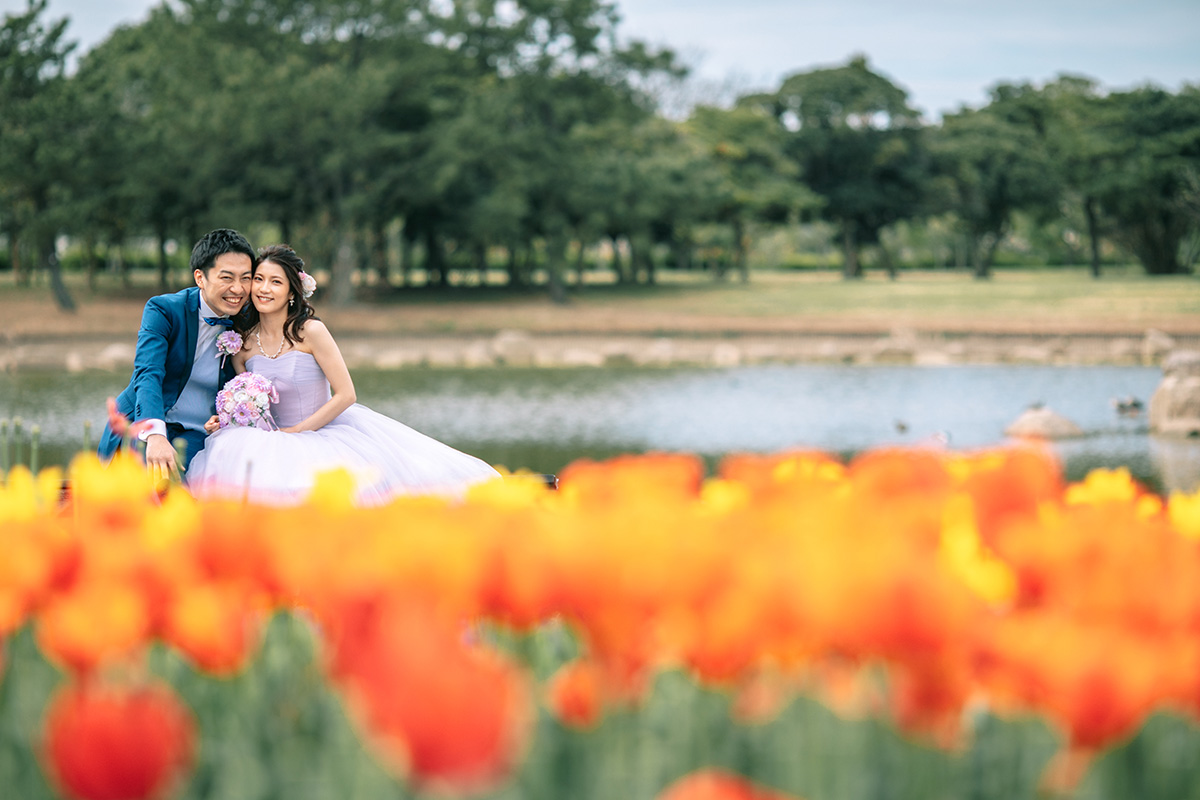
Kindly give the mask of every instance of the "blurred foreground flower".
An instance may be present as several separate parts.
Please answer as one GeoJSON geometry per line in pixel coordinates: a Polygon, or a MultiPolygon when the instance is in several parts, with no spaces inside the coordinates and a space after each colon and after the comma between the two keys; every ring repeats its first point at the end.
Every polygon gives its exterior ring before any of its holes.
{"type": "Polygon", "coordinates": [[[80,800],[137,800],[164,796],[172,787],[173,782],[189,769],[192,761],[195,735],[192,717],[172,692],[163,685],[124,686],[71,683],[62,688],[50,703],[45,719],[44,756],[48,770],[64,793],[80,800]]]}
{"type": "Polygon", "coordinates": [[[461,625],[433,610],[427,602],[397,594],[344,606],[331,668],[336,683],[341,686],[368,740],[374,743],[384,762],[425,789],[456,794],[482,791],[507,776],[523,752],[532,721],[531,699],[524,674],[501,653],[465,642],[461,625]]]}
{"type": "MultiPolygon", "coordinates": [[[[82,456],[70,468],[71,496],[60,504],[48,480],[15,470],[0,491],[0,639],[31,623],[43,654],[85,679],[144,662],[146,647],[167,646],[210,675],[257,669],[252,660],[263,624],[276,609],[301,614],[323,639],[326,674],[376,755],[418,791],[484,792],[513,774],[528,748],[537,697],[565,727],[598,727],[612,708],[639,715],[664,674],[685,674],[695,685],[725,693],[734,721],[768,724],[800,693],[844,715],[885,717],[900,731],[949,748],[969,740],[972,711],[1040,715],[1060,731],[1062,754],[1047,779],[1063,787],[1083,774],[1089,758],[1133,735],[1158,710],[1200,715],[1200,495],[1177,495],[1165,504],[1122,471],[1094,473],[1081,483],[1065,485],[1057,462],[1044,451],[1020,449],[967,453],[890,449],[865,453],[845,464],[817,453],[730,457],[706,480],[701,460],[687,455],[655,455],[576,464],[563,471],[558,493],[532,481],[508,479],[477,487],[459,501],[410,496],[379,507],[357,508],[352,475],[328,472],[305,503],[289,508],[197,501],[174,486],[159,499],[135,456],[122,452],[106,466],[82,456]],[[523,647],[550,622],[571,642],[547,665],[523,647]],[[516,630],[527,665],[488,643],[516,630]],[[532,687],[528,665],[553,677],[532,687]]],[[[704,772],[671,787],[681,798],[774,796],[736,776],[704,772]]]]}
{"type": "Polygon", "coordinates": [[[795,796],[786,794],[759,786],[738,775],[713,769],[705,769],[690,774],[678,780],[657,796],[656,800],[798,800],[795,796]]]}

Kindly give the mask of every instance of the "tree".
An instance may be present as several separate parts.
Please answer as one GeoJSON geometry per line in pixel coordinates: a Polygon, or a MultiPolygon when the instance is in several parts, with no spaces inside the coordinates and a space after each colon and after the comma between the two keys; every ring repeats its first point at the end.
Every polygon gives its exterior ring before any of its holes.
{"type": "Polygon", "coordinates": [[[8,234],[18,281],[29,281],[29,270],[22,266],[22,242],[28,237],[42,267],[48,271],[54,298],[61,309],[73,312],[75,305],[62,280],[55,244],[65,208],[64,203],[74,156],[70,126],[72,119],[72,101],[65,71],[66,58],[75,45],[62,42],[67,22],[63,20],[45,25],[41,20],[48,0],[30,0],[24,13],[7,15],[0,30],[0,132],[0,222],[8,234]]]}
{"type": "Polygon", "coordinates": [[[1181,245],[1190,230],[1196,229],[1196,218],[1189,206],[1192,178],[1200,165],[1200,87],[1186,87],[1176,95],[1157,88],[1143,88],[1128,92],[1111,94],[1103,101],[1099,128],[1107,143],[1097,178],[1099,203],[1117,221],[1117,237],[1131,249],[1149,275],[1187,274],[1191,267],[1180,260],[1181,245]]]}
{"type": "Polygon", "coordinates": [[[504,24],[487,22],[497,11],[491,4],[474,28],[510,29],[502,47],[492,48],[490,57],[499,79],[498,89],[509,98],[503,120],[511,149],[521,167],[526,214],[523,234],[544,241],[550,296],[557,302],[565,302],[565,258],[570,237],[585,223],[579,207],[572,202],[573,189],[588,171],[576,148],[578,130],[608,120],[632,126],[649,117],[652,110],[631,83],[634,76],[657,72],[679,73],[671,52],[653,53],[639,43],[618,44],[616,34],[617,16],[613,5],[602,0],[518,0],[504,24]]]}
{"type": "Polygon", "coordinates": [[[1019,209],[1044,210],[1055,205],[1059,184],[1042,139],[1030,128],[1012,121],[989,106],[982,110],[967,109],[945,116],[933,146],[939,173],[950,186],[949,201],[970,243],[970,251],[975,277],[983,279],[990,277],[995,252],[1011,226],[1013,213],[1019,209]]]}
{"type": "Polygon", "coordinates": [[[896,221],[920,215],[924,211],[928,157],[918,113],[908,105],[906,92],[870,69],[864,56],[853,57],[847,65],[796,74],[785,79],[777,93],[747,97],[741,102],[767,108],[791,132],[787,152],[800,166],[801,180],[824,200],[820,213],[840,228],[844,255],[844,277],[861,278],[859,251],[863,245],[878,244],[881,229],[896,221]]]}
{"type": "Polygon", "coordinates": [[[755,106],[743,106],[728,111],[704,106],[695,109],[686,127],[704,149],[704,153],[716,168],[719,179],[713,189],[716,221],[729,225],[733,234],[734,263],[743,282],[748,281],[747,248],[747,226],[753,220],[782,222],[790,218],[801,208],[819,207],[819,200],[797,181],[800,171],[796,163],[785,154],[786,134],[773,117],[755,106]]]}

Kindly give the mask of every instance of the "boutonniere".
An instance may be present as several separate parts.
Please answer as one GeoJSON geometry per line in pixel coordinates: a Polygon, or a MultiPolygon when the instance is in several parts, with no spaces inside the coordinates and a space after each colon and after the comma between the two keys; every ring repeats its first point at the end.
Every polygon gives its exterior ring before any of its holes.
{"type": "Polygon", "coordinates": [[[225,361],[225,357],[234,355],[242,349],[243,345],[243,340],[240,334],[233,330],[229,330],[220,334],[217,338],[216,343],[218,352],[217,357],[221,358],[221,365],[223,368],[225,361]]]}

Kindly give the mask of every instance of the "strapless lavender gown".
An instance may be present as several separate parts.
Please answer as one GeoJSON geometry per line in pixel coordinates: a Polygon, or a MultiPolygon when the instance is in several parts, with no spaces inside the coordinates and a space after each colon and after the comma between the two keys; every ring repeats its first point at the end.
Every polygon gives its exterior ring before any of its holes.
{"type": "MultiPolygon", "coordinates": [[[[350,471],[356,479],[358,504],[376,505],[399,495],[418,494],[460,495],[469,485],[499,476],[497,472],[482,460],[456,450],[360,404],[355,404],[319,430],[293,433],[229,426],[208,437],[204,449],[194,458],[186,476],[188,489],[202,499],[230,498],[277,505],[302,501],[312,487],[316,473],[341,467],[350,471]]],[[[292,349],[273,360],[259,355],[249,357],[246,368],[270,379],[278,390],[279,400],[270,410],[279,428],[299,424],[331,398],[330,385],[313,355],[292,349]]]]}

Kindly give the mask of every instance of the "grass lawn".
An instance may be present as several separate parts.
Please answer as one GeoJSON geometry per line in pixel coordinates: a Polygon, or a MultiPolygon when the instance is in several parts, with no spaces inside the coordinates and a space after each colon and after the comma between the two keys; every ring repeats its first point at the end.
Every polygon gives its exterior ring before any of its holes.
{"type": "MultiPolygon", "coordinates": [[[[827,331],[877,331],[896,327],[965,332],[1130,333],[1156,328],[1175,333],[1200,333],[1200,280],[1191,276],[1147,277],[1136,267],[1108,269],[1100,280],[1092,279],[1085,268],[999,270],[991,280],[980,281],[961,271],[903,272],[895,282],[876,272],[859,281],[844,281],[837,272],[754,272],[748,285],[733,278],[721,283],[704,274],[660,272],[658,286],[618,286],[604,273],[593,274],[582,289],[572,287],[568,305],[553,305],[541,289],[513,290],[502,285],[503,274],[495,271],[483,287],[472,272],[464,285],[443,289],[384,290],[378,287],[363,287],[358,304],[346,309],[331,308],[318,293],[315,305],[324,320],[343,334],[435,333],[475,334],[513,328],[539,334],[556,332],[701,334],[827,331]]],[[[80,308],[74,315],[56,310],[46,286],[15,287],[10,274],[0,274],[0,314],[7,337],[118,335],[136,330],[144,300],[158,291],[153,274],[136,274],[132,287],[124,287],[105,275],[94,292],[87,291],[80,276],[69,275],[69,283],[80,308]]]]}

